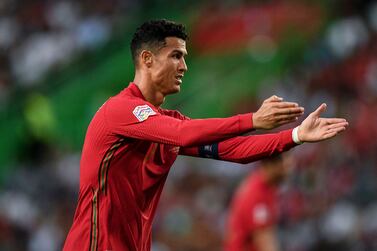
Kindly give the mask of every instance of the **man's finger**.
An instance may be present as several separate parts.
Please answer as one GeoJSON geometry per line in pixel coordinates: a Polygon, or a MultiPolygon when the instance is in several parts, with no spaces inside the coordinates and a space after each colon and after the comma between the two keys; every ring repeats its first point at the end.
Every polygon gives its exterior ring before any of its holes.
{"type": "Polygon", "coordinates": [[[332,133],[328,133],[324,134],[324,135],[321,140],[329,139],[337,135],[339,133],[337,132],[330,132],[332,133]]]}
{"type": "Polygon", "coordinates": [[[310,114],[313,116],[319,117],[321,113],[323,113],[326,109],[327,105],[324,103],[322,103],[315,111],[310,114]]]}
{"type": "Polygon", "coordinates": [[[329,135],[334,135],[334,136],[339,133],[346,130],[346,128],[344,127],[340,127],[338,128],[329,130],[325,132],[324,137],[327,137],[329,135]]]}
{"type": "Polygon", "coordinates": [[[348,122],[345,119],[341,118],[324,118],[324,122],[329,125],[334,124],[343,123],[347,123],[348,126],[348,122]]]}
{"type": "Polygon", "coordinates": [[[298,104],[294,102],[281,102],[274,104],[275,107],[280,108],[287,108],[298,107],[298,104]]]}
{"type": "Polygon", "coordinates": [[[304,112],[304,108],[300,107],[295,107],[293,108],[286,108],[278,109],[276,113],[274,114],[278,115],[295,116],[301,116],[304,112]]]}
{"type": "Polygon", "coordinates": [[[338,122],[340,123],[336,123],[328,125],[327,128],[329,130],[338,128],[342,127],[346,128],[344,127],[348,126],[348,122],[338,122]]]}

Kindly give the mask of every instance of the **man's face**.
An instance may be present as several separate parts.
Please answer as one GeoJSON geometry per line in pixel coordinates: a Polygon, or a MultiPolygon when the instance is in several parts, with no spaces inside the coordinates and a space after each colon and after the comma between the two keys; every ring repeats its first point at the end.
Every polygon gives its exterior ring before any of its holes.
{"type": "Polygon", "coordinates": [[[172,37],[168,37],[164,40],[166,41],[166,45],[153,54],[153,63],[150,69],[152,81],[158,91],[165,95],[176,93],[180,91],[180,86],[184,74],[187,70],[187,66],[184,58],[187,54],[186,46],[186,42],[180,38],[172,37]]]}

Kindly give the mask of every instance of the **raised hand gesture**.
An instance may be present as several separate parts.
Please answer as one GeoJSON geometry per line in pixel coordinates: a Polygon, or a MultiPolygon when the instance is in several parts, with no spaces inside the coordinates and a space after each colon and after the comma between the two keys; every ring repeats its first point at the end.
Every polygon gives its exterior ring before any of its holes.
{"type": "Polygon", "coordinates": [[[285,124],[293,122],[297,120],[299,116],[303,115],[304,109],[303,107],[299,107],[297,103],[291,102],[286,102],[281,98],[274,95],[264,101],[258,111],[253,114],[253,127],[256,129],[272,129],[285,124]]]}
{"type": "Polygon", "coordinates": [[[341,118],[321,118],[320,116],[326,109],[326,105],[327,104],[323,103],[313,112],[304,120],[298,128],[297,134],[298,136],[298,140],[302,142],[316,142],[324,140],[331,138],[335,136],[339,133],[345,130],[348,125],[348,123],[345,119],[341,118]]]}

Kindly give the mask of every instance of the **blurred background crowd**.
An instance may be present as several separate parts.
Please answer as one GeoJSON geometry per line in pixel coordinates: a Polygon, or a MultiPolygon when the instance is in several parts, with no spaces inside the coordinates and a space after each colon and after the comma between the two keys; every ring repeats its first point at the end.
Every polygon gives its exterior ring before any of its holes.
{"type": "MultiPolygon", "coordinates": [[[[278,227],[282,250],[289,251],[370,251],[377,249],[377,2],[352,0],[306,1],[281,0],[277,1],[177,1],[161,0],[141,1],[107,0],[92,1],[48,0],[0,0],[0,251],[59,251],[72,221],[77,198],[80,154],[86,128],[98,107],[110,96],[115,94],[128,85],[134,75],[128,45],[136,27],[145,20],[152,18],[167,18],[186,24],[190,35],[187,61],[189,70],[185,77],[181,93],[167,100],[165,107],[176,109],[193,118],[222,117],[237,113],[255,111],[263,99],[275,94],[304,106],[307,114],[323,102],[329,104],[325,116],[345,117],[350,123],[348,130],[336,139],[318,144],[305,144],[290,151],[295,161],[294,170],[281,190],[281,219],[278,227]]],[[[180,157],[172,169],[163,193],[153,229],[153,251],[183,251],[222,250],[229,203],[237,186],[258,164],[239,165],[226,162],[180,157]]]]}

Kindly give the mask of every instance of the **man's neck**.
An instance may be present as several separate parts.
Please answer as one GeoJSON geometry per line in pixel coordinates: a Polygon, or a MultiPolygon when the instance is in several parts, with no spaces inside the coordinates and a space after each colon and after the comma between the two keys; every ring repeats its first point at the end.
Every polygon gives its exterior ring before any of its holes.
{"type": "Polygon", "coordinates": [[[138,87],[142,94],[145,99],[156,107],[160,107],[164,101],[165,100],[165,96],[159,91],[154,88],[152,87],[154,87],[151,83],[150,79],[143,76],[139,74],[135,74],[135,77],[133,81],[138,87]]]}

